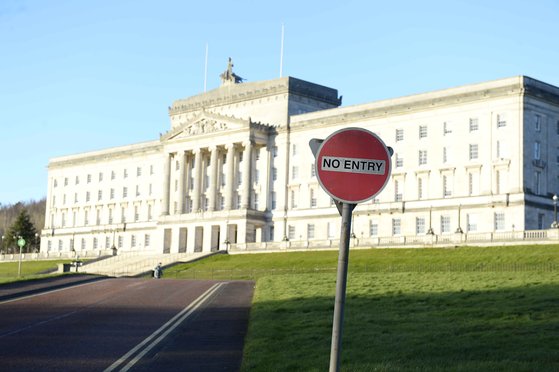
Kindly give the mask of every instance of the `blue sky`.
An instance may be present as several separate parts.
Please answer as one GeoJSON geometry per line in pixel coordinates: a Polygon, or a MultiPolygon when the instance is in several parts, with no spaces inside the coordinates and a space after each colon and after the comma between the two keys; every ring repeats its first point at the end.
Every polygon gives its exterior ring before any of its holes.
{"type": "Polygon", "coordinates": [[[0,203],[7,204],[45,197],[47,188],[47,164],[52,157],[157,139],[170,126],[166,109],[174,100],[201,93],[204,87],[204,64],[206,43],[209,47],[207,89],[218,88],[218,76],[226,67],[228,56],[233,58],[236,73],[249,81],[266,80],[279,77],[281,25],[285,25],[283,76],[292,76],[338,89],[344,106],[518,75],[525,75],[559,86],[559,2],[554,0],[513,1],[328,1],[248,1],[98,0],[92,1],[0,0],[0,203]]]}

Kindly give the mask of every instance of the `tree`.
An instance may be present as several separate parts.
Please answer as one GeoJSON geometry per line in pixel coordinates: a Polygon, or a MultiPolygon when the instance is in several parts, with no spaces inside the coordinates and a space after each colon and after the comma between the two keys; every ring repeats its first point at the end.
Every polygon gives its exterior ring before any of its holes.
{"type": "Polygon", "coordinates": [[[17,240],[21,237],[26,241],[26,245],[23,248],[23,252],[30,252],[33,248],[37,248],[39,240],[36,236],[37,231],[34,225],[31,221],[30,217],[25,209],[22,209],[15,221],[10,227],[7,233],[4,237],[3,244],[7,251],[11,248],[13,252],[17,245],[17,240]]]}

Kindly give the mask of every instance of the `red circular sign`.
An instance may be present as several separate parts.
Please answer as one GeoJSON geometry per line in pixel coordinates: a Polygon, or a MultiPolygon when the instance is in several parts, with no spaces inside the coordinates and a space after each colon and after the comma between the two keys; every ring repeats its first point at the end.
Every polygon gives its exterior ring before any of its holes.
{"type": "Polygon", "coordinates": [[[333,198],[342,202],[355,204],[369,200],[381,192],[388,182],[391,171],[391,155],[386,145],[376,134],[361,128],[346,128],[332,133],[320,146],[316,155],[316,161],[317,177],[323,189],[333,198]]]}

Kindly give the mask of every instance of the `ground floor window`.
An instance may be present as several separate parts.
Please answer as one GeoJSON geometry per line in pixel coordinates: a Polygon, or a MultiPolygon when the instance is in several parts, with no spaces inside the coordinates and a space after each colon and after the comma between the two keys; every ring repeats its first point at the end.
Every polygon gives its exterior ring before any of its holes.
{"type": "Polygon", "coordinates": [[[500,212],[502,213],[495,213],[494,218],[494,223],[495,231],[501,231],[505,230],[505,217],[504,213],[500,212]]]}
{"type": "Polygon", "coordinates": [[[401,233],[401,220],[398,218],[394,218],[396,219],[392,219],[392,235],[400,235],[401,233]]]}
{"type": "Polygon", "coordinates": [[[441,216],[441,233],[449,233],[451,232],[450,223],[451,225],[450,216],[441,216]]]}
{"type": "Polygon", "coordinates": [[[425,233],[425,218],[421,217],[417,217],[416,220],[416,235],[426,234],[425,233]]]}

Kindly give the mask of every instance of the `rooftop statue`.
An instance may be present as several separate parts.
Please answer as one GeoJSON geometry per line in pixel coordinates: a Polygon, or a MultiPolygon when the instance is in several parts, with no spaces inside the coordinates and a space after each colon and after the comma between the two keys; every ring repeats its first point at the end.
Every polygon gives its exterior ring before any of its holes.
{"type": "Polygon", "coordinates": [[[233,63],[231,57],[229,57],[228,62],[227,70],[223,72],[220,76],[222,84],[223,85],[242,83],[244,79],[233,72],[233,63]]]}

